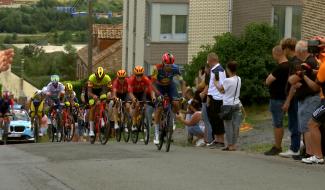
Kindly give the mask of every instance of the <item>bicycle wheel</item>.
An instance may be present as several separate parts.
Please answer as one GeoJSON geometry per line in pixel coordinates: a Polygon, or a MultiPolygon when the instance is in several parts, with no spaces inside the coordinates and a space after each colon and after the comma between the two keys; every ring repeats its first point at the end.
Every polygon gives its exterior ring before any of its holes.
{"type": "Polygon", "coordinates": [[[150,140],[150,128],[148,124],[147,118],[144,118],[142,122],[143,131],[144,143],[145,145],[149,145],[148,144],[150,140]]]}
{"type": "Polygon", "coordinates": [[[132,123],[131,118],[127,115],[125,115],[124,120],[124,125],[123,123],[124,127],[122,132],[123,134],[123,138],[126,143],[128,143],[129,142],[131,129],[132,123]]]}
{"type": "Polygon", "coordinates": [[[137,126],[136,125],[137,130],[131,130],[131,139],[134,144],[136,144],[138,140],[139,134],[139,130],[141,129],[137,126]]]}
{"type": "Polygon", "coordinates": [[[101,144],[104,145],[108,142],[110,135],[110,126],[108,116],[108,114],[106,110],[103,112],[102,120],[103,118],[104,124],[103,126],[101,122],[100,123],[99,127],[100,125],[99,137],[101,144]]]}
{"type": "Polygon", "coordinates": [[[73,138],[75,131],[75,123],[73,118],[70,114],[68,117],[67,125],[64,125],[64,136],[66,141],[70,142],[73,138]]]}
{"type": "Polygon", "coordinates": [[[56,131],[57,127],[56,122],[55,120],[51,120],[51,141],[54,142],[56,138],[56,131]]]}
{"type": "Polygon", "coordinates": [[[8,131],[9,123],[5,122],[4,123],[3,134],[2,135],[3,145],[6,145],[8,140],[8,131]]]}
{"type": "Polygon", "coordinates": [[[164,141],[166,134],[166,115],[163,111],[159,125],[159,144],[157,146],[158,150],[161,150],[164,143],[164,141]]]}
{"type": "Polygon", "coordinates": [[[119,128],[115,130],[115,137],[117,142],[120,142],[121,140],[122,132],[124,128],[124,126],[123,122],[118,122],[118,124],[119,128]]]}
{"type": "Polygon", "coordinates": [[[33,128],[34,132],[33,130],[34,138],[34,143],[38,143],[39,141],[39,121],[38,116],[35,116],[34,120],[34,124],[33,128]]]}
{"type": "Polygon", "coordinates": [[[171,145],[173,131],[172,118],[170,116],[170,110],[167,115],[167,127],[165,128],[166,134],[166,152],[169,152],[170,148],[170,143],[171,145]]]}
{"type": "Polygon", "coordinates": [[[63,134],[64,136],[63,132],[63,128],[61,124],[61,120],[59,116],[56,117],[57,121],[56,125],[57,123],[56,132],[56,138],[57,142],[61,142],[63,139],[63,134]]]}
{"type": "MultiPolygon", "coordinates": [[[[97,134],[97,129],[94,129],[94,136],[89,136],[89,140],[91,144],[94,144],[96,140],[97,134]]],[[[96,128],[96,127],[95,126],[95,128],[96,128]]]]}

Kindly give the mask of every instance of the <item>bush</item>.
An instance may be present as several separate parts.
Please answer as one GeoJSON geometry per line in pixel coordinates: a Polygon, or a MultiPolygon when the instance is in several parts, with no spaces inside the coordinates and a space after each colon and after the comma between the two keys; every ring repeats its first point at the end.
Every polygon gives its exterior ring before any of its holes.
{"type": "Polygon", "coordinates": [[[268,99],[268,90],[264,84],[264,81],[268,74],[274,66],[274,62],[271,55],[272,49],[279,40],[276,30],[267,24],[260,24],[252,23],[245,28],[245,31],[241,37],[237,37],[230,33],[226,33],[220,36],[215,36],[215,44],[208,46],[202,46],[202,51],[197,54],[193,59],[191,65],[185,65],[185,71],[184,78],[189,85],[193,86],[195,77],[198,75],[198,70],[207,63],[207,53],[214,52],[218,54],[220,63],[224,66],[228,61],[233,60],[237,61],[239,65],[238,74],[242,79],[241,98],[242,101],[247,104],[263,102],[268,99]]]}

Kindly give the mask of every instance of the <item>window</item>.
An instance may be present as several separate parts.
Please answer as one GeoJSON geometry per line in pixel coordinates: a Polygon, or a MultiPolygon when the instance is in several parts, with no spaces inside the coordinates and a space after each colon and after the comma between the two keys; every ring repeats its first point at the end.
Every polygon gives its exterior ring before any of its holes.
{"type": "Polygon", "coordinates": [[[172,32],[172,16],[170,15],[161,15],[161,24],[160,33],[163,34],[171,34],[172,32]]]}
{"type": "Polygon", "coordinates": [[[176,26],[175,33],[177,34],[181,33],[179,34],[186,34],[187,32],[187,16],[185,15],[176,15],[176,26]]]}
{"type": "Polygon", "coordinates": [[[150,14],[151,16],[151,26],[150,28],[151,40],[155,42],[187,42],[187,38],[188,16],[188,4],[177,4],[157,3],[153,3],[150,14]]]}
{"type": "Polygon", "coordinates": [[[287,37],[294,37],[298,39],[302,38],[301,37],[301,33],[302,13],[302,8],[299,6],[274,6],[273,9],[273,26],[277,29],[280,38],[287,37]]]}

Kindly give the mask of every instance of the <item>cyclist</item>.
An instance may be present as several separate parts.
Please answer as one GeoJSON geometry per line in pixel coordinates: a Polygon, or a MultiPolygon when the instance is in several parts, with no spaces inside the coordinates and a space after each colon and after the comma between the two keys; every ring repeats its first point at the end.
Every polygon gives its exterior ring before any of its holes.
{"type": "MultiPolygon", "coordinates": [[[[152,76],[155,81],[154,84],[159,93],[158,92],[159,97],[157,98],[161,99],[161,96],[167,94],[168,96],[172,101],[173,113],[177,113],[179,110],[179,101],[177,100],[179,97],[177,90],[176,85],[172,79],[176,76],[180,76],[180,74],[179,68],[175,63],[174,65],[175,59],[175,58],[172,54],[168,53],[164,53],[162,57],[162,62],[161,64],[157,64],[153,71],[153,75],[152,76]]],[[[160,117],[162,109],[158,108],[155,112],[155,137],[154,142],[155,144],[159,144],[159,125],[160,117]]],[[[172,119],[173,117],[173,122],[174,120],[175,114],[173,114],[172,119]]],[[[182,81],[181,76],[180,78],[182,81]]]]}
{"type": "MultiPolygon", "coordinates": [[[[34,118],[36,114],[37,115],[39,120],[39,123],[40,125],[45,112],[44,110],[45,95],[41,90],[37,90],[33,95],[29,101],[28,105],[29,105],[31,121],[34,122],[34,118]]],[[[32,123],[32,126],[34,126],[34,123],[32,123]]]]}
{"type": "MultiPolygon", "coordinates": [[[[119,70],[117,73],[117,78],[113,81],[112,94],[112,98],[117,100],[118,99],[122,100],[123,101],[127,101],[128,97],[128,80],[127,75],[125,70],[119,70]]],[[[119,128],[118,121],[118,107],[116,106],[114,106],[114,128],[117,129],[119,128]]],[[[128,112],[130,111],[129,105],[130,107],[129,103],[125,103],[127,113],[128,112]]],[[[127,128],[124,129],[127,130],[127,128]]]]}
{"type": "MultiPolygon", "coordinates": [[[[4,91],[2,95],[2,97],[0,97],[0,123],[2,123],[2,121],[6,115],[10,113],[10,111],[13,111],[14,102],[13,101],[10,97],[10,93],[8,91],[4,91]]],[[[4,128],[0,129],[0,138],[2,138],[2,134],[4,129],[2,129],[4,128]]],[[[2,125],[1,127],[3,127],[2,125]]]]}
{"type": "Polygon", "coordinates": [[[51,82],[43,89],[43,93],[45,93],[47,97],[49,97],[50,102],[48,102],[50,108],[52,107],[50,106],[54,104],[53,103],[58,106],[60,106],[60,98],[64,96],[65,92],[65,88],[63,84],[59,82],[60,79],[58,75],[52,75],[51,78],[51,82]]]}
{"type": "Polygon", "coordinates": [[[70,108],[71,113],[74,119],[75,125],[75,129],[78,129],[78,112],[79,108],[78,99],[77,99],[75,91],[73,89],[73,85],[70,83],[66,83],[65,86],[65,92],[63,100],[65,102],[66,106],[69,106],[70,108]]]}
{"type": "Polygon", "coordinates": [[[104,94],[106,95],[110,91],[112,87],[111,83],[111,79],[108,75],[104,73],[104,69],[102,67],[98,67],[96,72],[93,74],[89,76],[88,83],[87,91],[88,95],[90,108],[89,115],[89,125],[90,127],[89,136],[94,136],[94,124],[95,108],[94,103],[95,105],[95,101],[97,101],[100,96],[104,94]]]}
{"type": "MultiPolygon", "coordinates": [[[[153,90],[152,89],[152,85],[151,81],[148,77],[144,75],[144,68],[141,66],[136,66],[133,71],[134,75],[130,77],[129,82],[128,90],[130,99],[131,99],[133,103],[133,107],[135,107],[135,109],[133,110],[133,114],[131,114],[133,119],[134,124],[139,113],[134,111],[140,109],[139,108],[139,104],[136,102],[138,101],[144,101],[146,100],[146,96],[149,95],[154,103],[155,99],[155,95],[153,90]]],[[[133,125],[132,130],[136,130],[136,129],[133,125]]]]}

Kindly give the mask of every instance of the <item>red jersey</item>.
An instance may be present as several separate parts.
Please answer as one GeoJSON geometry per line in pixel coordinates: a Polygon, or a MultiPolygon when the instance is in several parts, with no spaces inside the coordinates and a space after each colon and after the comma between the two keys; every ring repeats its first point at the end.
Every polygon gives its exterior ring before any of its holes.
{"type": "Polygon", "coordinates": [[[120,83],[118,78],[116,78],[113,82],[112,88],[113,90],[114,91],[119,94],[123,94],[128,93],[128,78],[125,78],[125,80],[123,84],[120,83]]]}
{"type": "Polygon", "coordinates": [[[151,93],[152,89],[151,82],[149,78],[145,76],[143,76],[141,81],[137,81],[136,77],[135,76],[131,76],[128,81],[129,82],[128,91],[132,93],[140,93],[145,91],[146,90],[147,90],[146,93],[151,93]]]}

